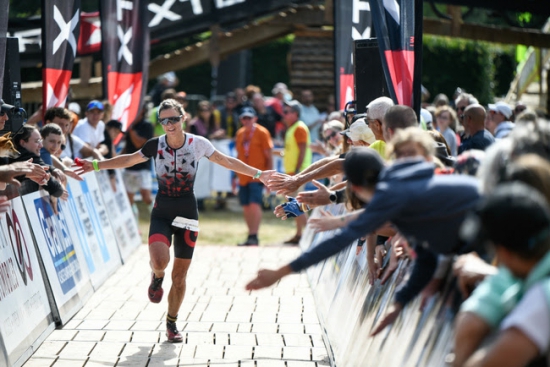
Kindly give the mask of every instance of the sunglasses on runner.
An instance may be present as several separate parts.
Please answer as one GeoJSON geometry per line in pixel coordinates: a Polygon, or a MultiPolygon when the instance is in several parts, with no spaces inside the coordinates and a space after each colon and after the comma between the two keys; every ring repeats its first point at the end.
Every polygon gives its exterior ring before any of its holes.
{"type": "Polygon", "coordinates": [[[162,125],[175,124],[181,121],[182,115],[178,116],[174,116],[165,118],[159,120],[159,123],[162,125]]]}

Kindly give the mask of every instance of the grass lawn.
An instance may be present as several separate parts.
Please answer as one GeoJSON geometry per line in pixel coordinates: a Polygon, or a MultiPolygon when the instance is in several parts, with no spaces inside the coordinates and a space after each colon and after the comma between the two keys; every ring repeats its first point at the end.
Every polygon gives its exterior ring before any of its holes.
{"type": "MultiPolygon", "coordinates": [[[[213,210],[214,202],[206,201],[206,210],[200,211],[200,230],[198,243],[201,245],[234,245],[247,239],[247,228],[242,213],[233,211],[232,210],[238,210],[238,203],[235,202],[236,199],[229,199],[228,206],[231,210],[227,209],[218,211],[213,210]]],[[[272,211],[264,211],[260,228],[259,238],[261,246],[280,245],[284,241],[292,237],[295,232],[295,225],[293,220],[289,220],[283,221],[275,217],[272,211]]],[[[147,243],[147,239],[149,228],[149,216],[147,215],[144,207],[140,205],[140,214],[139,227],[141,231],[143,243],[147,243]]]]}

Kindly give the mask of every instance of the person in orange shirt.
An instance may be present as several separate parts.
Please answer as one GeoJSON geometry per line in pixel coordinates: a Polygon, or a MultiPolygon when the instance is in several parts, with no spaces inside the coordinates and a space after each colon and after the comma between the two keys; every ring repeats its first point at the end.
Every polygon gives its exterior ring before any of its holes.
{"type": "MultiPolygon", "coordinates": [[[[235,144],[238,155],[238,159],[261,170],[271,170],[273,165],[272,158],[272,153],[273,145],[269,131],[257,123],[257,116],[255,110],[251,107],[244,107],[239,116],[242,127],[237,131],[235,144]]],[[[248,228],[248,239],[244,242],[237,245],[241,246],[259,246],[258,233],[262,215],[263,190],[264,186],[261,182],[254,181],[251,177],[244,175],[238,174],[239,182],[239,197],[240,203],[243,207],[244,218],[248,228]]]]}

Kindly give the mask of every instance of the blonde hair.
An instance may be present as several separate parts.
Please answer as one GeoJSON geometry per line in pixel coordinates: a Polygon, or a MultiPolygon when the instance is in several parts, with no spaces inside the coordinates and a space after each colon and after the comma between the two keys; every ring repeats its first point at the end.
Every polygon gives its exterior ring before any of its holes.
{"type": "Polygon", "coordinates": [[[444,106],[437,107],[434,113],[435,118],[436,118],[442,114],[442,113],[447,112],[449,113],[451,122],[449,126],[452,130],[456,132],[458,120],[457,115],[454,109],[447,105],[442,105],[444,106]]]}
{"type": "Polygon", "coordinates": [[[405,129],[398,129],[391,140],[386,147],[387,156],[392,157],[396,151],[402,146],[406,144],[413,143],[418,145],[424,152],[424,157],[433,157],[435,153],[434,139],[426,132],[417,127],[409,127],[405,129]]]}

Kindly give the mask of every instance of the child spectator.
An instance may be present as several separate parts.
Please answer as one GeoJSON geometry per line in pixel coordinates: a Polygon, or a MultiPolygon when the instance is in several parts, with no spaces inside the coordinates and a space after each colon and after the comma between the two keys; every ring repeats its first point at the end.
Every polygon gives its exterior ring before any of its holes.
{"type": "Polygon", "coordinates": [[[63,133],[60,127],[56,124],[46,124],[40,131],[40,135],[42,136],[43,144],[42,148],[40,150],[40,156],[44,162],[48,165],[52,165],[52,160],[51,155],[56,156],[60,153],[61,147],[63,140],[63,133]]]}

